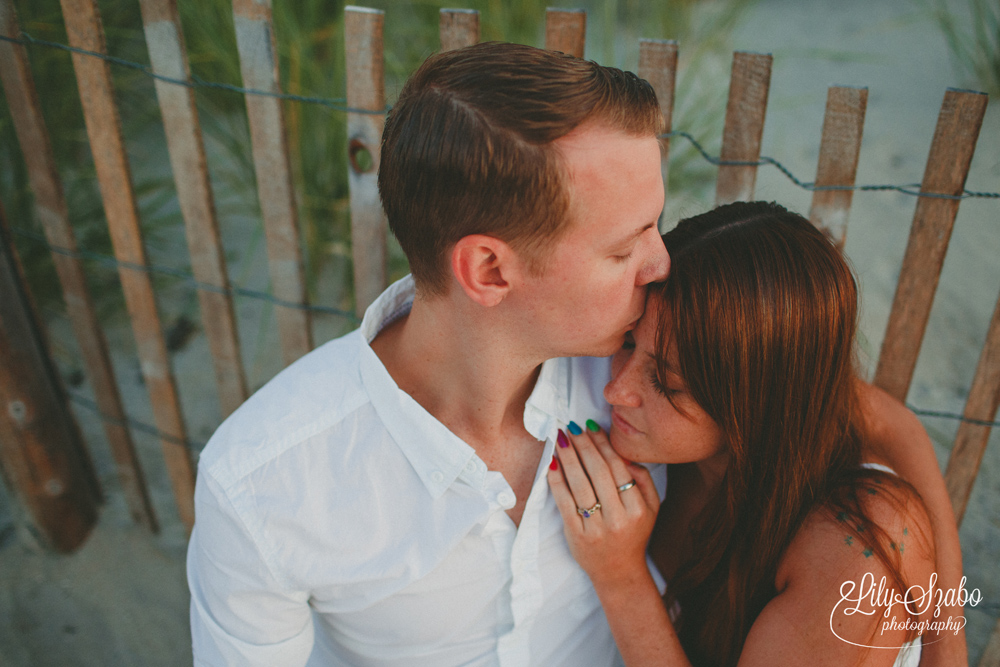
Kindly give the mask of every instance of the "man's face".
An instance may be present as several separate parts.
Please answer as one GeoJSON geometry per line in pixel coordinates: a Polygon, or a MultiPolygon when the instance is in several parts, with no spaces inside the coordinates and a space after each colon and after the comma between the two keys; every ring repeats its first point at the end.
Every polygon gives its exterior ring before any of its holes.
{"type": "Polygon", "coordinates": [[[528,278],[521,296],[527,304],[532,331],[540,338],[537,343],[548,347],[549,356],[606,356],[616,352],[643,312],[647,284],[667,278],[669,258],[656,225],[664,202],[658,139],[652,136],[635,137],[600,125],[586,124],[553,143],[563,157],[569,203],[567,228],[548,252],[541,275],[528,278]]]}

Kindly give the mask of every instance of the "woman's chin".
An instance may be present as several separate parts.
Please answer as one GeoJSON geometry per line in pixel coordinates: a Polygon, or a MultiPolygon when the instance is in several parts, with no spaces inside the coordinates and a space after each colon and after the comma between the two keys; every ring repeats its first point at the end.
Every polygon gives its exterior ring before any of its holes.
{"type": "Polygon", "coordinates": [[[622,429],[612,423],[609,433],[609,440],[612,447],[619,456],[629,461],[644,461],[644,456],[639,453],[641,449],[636,446],[635,438],[635,434],[627,433],[622,429]]]}

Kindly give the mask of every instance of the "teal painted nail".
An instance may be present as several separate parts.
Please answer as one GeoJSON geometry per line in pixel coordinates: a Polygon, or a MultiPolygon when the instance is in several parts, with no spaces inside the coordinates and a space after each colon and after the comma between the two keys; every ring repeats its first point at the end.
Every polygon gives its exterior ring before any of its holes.
{"type": "Polygon", "coordinates": [[[569,432],[573,435],[579,435],[583,432],[580,426],[575,423],[574,421],[570,421],[567,426],[569,432]]]}
{"type": "Polygon", "coordinates": [[[587,419],[586,426],[591,432],[600,432],[600,427],[597,422],[591,419],[587,419]]]}

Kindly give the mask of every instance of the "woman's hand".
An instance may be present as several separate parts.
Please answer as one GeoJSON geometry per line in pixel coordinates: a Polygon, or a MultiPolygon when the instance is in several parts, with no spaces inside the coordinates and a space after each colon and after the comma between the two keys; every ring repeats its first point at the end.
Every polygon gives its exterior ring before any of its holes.
{"type": "MultiPolygon", "coordinates": [[[[565,533],[573,556],[590,577],[595,587],[625,585],[631,580],[649,576],[645,556],[647,544],[655,522],[660,502],[658,493],[648,471],[642,466],[625,461],[612,448],[605,432],[594,421],[588,420],[587,429],[575,435],[561,431],[557,440],[557,458],[553,459],[548,475],[549,484],[564,521],[565,533]],[[593,508],[598,502],[601,508],[584,513],[593,508]]],[[[574,423],[569,430],[582,431],[574,423]]]]}

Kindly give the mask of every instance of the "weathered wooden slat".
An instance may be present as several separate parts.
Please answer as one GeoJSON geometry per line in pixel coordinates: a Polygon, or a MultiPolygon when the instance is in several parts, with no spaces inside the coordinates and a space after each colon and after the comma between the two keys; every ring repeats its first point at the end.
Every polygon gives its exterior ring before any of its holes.
{"type": "Polygon", "coordinates": [[[580,58],[584,57],[586,25],[586,12],[582,9],[556,9],[550,8],[546,10],[545,48],[549,50],[558,51],[580,58]]]}
{"type": "Polygon", "coordinates": [[[0,465],[11,488],[26,509],[38,533],[51,548],[66,553],[80,546],[97,522],[98,484],[78,430],[66,403],[64,392],[55,369],[49,360],[42,330],[27,293],[3,212],[0,206],[0,465]]]}
{"type": "MultiPolygon", "coordinates": [[[[348,113],[347,120],[352,246],[356,312],[359,317],[386,287],[386,245],[387,223],[378,193],[377,178],[384,121],[384,114],[348,113]]],[[[378,10],[349,6],[345,8],[345,39],[348,107],[380,112],[385,110],[385,97],[383,51],[383,35],[384,13],[378,10]]]]}
{"type": "MultiPolygon", "coordinates": [[[[960,524],[989,439],[991,427],[963,421],[958,430],[946,471],[945,479],[956,518],[956,522],[960,524]]],[[[994,419],[1000,406],[1000,299],[998,299],[965,406],[964,415],[967,419],[990,421],[994,419]]]]}
{"type": "MultiPolygon", "coordinates": [[[[672,115],[673,111],[678,53],[677,41],[671,40],[640,39],[638,75],[649,82],[656,92],[664,122],[663,133],[669,133],[672,129],[672,115]]],[[[667,136],[660,139],[661,149],[661,171],[665,192],[667,191],[669,170],[669,149],[670,141],[667,136]]]]}
{"type": "MultiPolygon", "coordinates": [[[[874,380],[875,384],[900,400],[904,400],[908,392],[960,201],[956,199],[919,197],[874,380]]],[[[962,194],[987,104],[987,95],[979,93],[949,89],[944,96],[920,192],[956,196],[962,194]]]]}
{"type": "Polygon", "coordinates": [[[997,667],[1000,663],[1000,621],[998,621],[992,632],[985,650],[977,667],[997,667]]]}
{"type": "MultiPolygon", "coordinates": [[[[852,187],[855,183],[867,103],[868,88],[842,87],[830,87],[828,92],[815,185],[821,187],[839,186],[852,187]]],[[[853,193],[853,190],[814,190],[810,213],[810,221],[819,228],[827,232],[840,248],[844,245],[853,193]]]]}
{"type": "MultiPolygon", "coordinates": [[[[136,201],[116,107],[108,62],[74,52],[72,58],[84,113],[84,117],[114,251],[118,261],[141,265],[146,264],[136,201]]],[[[188,530],[193,524],[194,471],[189,450],[177,442],[186,440],[185,428],[152,286],[148,272],[122,267],[119,274],[137,345],[142,374],[148,390],[157,428],[168,437],[161,439],[167,469],[170,476],[180,518],[188,530]]],[[[60,0],[70,44],[75,47],[97,52],[106,52],[104,34],[95,0],[60,0]]]]}
{"type": "MultiPolygon", "coordinates": [[[[99,410],[117,422],[105,419],[103,426],[117,469],[124,496],[133,520],[154,532],[158,530],[156,516],[147,491],[142,469],[128,429],[122,425],[125,414],[103,336],[81,263],[77,257],[53,252],[52,257],[60,283],[68,315],[78,342],[99,410]]],[[[69,222],[63,188],[56,167],[49,135],[42,115],[24,47],[0,41],[0,74],[17,136],[25,160],[34,197],[35,214],[42,225],[50,245],[73,252],[76,248],[76,239],[69,222]]],[[[0,0],[0,32],[17,38],[20,34],[11,0],[0,0]]]]}
{"type": "MultiPolygon", "coordinates": [[[[163,120],[178,198],[185,223],[188,246],[195,279],[227,291],[229,284],[210,184],[204,147],[192,88],[156,80],[155,85],[163,120]]],[[[231,295],[200,289],[198,295],[202,320],[212,355],[223,418],[232,413],[248,396],[247,385],[241,359],[237,328],[231,295]]],[[[176,0],[141,0],[140,4],[153,73],[176,79],[189,79],[190,73],[176,0]]]]}
{"type": "MultiPolygon", "coordinates": [[[[245,97],[250,128],[259,199],[267,244],[272,291],[277,298],[291,303],[306,304],[306,297],[302,253],[281,101],[274,97],[248,93],[245,97]]],[[[233,0],[234,23],[240,60],[243,83],[246,88],[274,93],[280,92],[276,44],[272,21],[270,0],[233,0]]],[[[309,311],[293,307],[276,305],[275,310],[277,316],[283,359],[286,365],[307,353],[313,347],[309,311]]]]}
{"type": "MultiPolygon", "coordinates": [[[[759,160],[768,96],[772,59],[772,55],[744,52],[734,52],[731,78],[720,157],[724,161],[749,162],[754,163],[759,160]]],[[[720,165],[717,182],[716,205],[753,199],[757,169],[756,165],[720,165]]]]}
{"type": "Polygon", "coordinates": [[[441,52],[460,48],[479,43],[480,37],[479,12],[475,10],[463,9],[440,9],[439,28],[441,52]]]}

